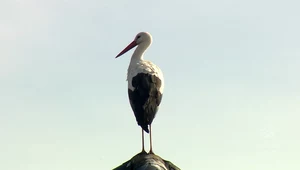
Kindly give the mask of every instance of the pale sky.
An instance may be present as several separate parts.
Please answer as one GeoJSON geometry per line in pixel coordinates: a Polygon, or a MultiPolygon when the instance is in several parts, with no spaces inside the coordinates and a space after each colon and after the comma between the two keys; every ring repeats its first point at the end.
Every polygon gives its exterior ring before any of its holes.
{"type": "MultiPolygon", "coordinates": [[[[208,1],[188,0],[184,1],[168,0],[164,1],[116,0],[103,1],[99,0],[55,0],[49,1],[28,0],[24,1],[2,0],[0,4],[0,170],[107,170],[116,167],[129,159],[141,150],[141,130],[136,122],[128,101],[126,75],[132,51],[117,59],[113,58],[141,31],[151,32],[153,39],[153,43],[146,53],[145,58],[160,66],[165,76],[165,91],[160,109],[153,123],[153,145],[155,153],[172,162],[183,170],[283,170],[300,170],[300,124],[300,21],[299,0],[258,0],[244,1],[238,0],[224,1],[220,0],[208,1]]],[[[150,145],[146,136],[147,151],[150,145]]]]}

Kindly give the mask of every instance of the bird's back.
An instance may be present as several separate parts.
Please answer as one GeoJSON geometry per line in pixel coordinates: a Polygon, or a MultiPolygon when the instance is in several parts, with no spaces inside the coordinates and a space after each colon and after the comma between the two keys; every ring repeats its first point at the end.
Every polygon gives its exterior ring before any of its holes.
{"type": "Polygon", "coordinates": [[[158,108],[161,102],[163,90],[163,79],[162,74],[159,68],[153,64],[149,66],[149,63],[139,63],[134,66],[131,65],[128,70],[128,93],[130,101],[131,106],[136,118],[138,124],[147,132],[149,132],[148,125],[151,124],[158,110],[158,108]]]}

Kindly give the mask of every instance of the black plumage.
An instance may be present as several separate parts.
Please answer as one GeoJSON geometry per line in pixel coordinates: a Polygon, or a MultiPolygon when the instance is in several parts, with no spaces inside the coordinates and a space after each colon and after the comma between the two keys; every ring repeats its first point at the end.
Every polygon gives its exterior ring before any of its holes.
{"type": "Polygon", "coordinates": [[[161,81],[157,76],[145,73],[139,73],[134,77],[132,79],[132,85],[134,88],[134,90],[128,89],[128,93],[130,101],[131,106],[136,118],[137,123],[141,126],[143,130],[149,133],[149,130],[148,125],[152,125],[151,124],[158,110],[158,108],[161,102],[162,97],[162,93],[159,90],[161,86],[161,81]]]}

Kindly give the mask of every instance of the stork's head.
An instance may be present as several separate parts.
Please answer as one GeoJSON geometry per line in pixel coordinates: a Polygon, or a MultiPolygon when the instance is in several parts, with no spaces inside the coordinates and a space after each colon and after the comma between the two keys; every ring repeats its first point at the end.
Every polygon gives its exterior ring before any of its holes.
{"type": "Polygon", "coordinates": [[[141,32],[137,34],[134,40],[135,41],[137,45],[139,45],[143,43],[144,45],[144,43],[150,45],[152,42],[152,36],[147,32],[141,32]]]}
{"type": "Polygon", "coordinates": [[[122,51],[116,56],[116,58],[122,55],[136,46],[143,46],[147,48],[152,42],[152,35],[151,37],[150,33],[146,32],[141,32],[139,33],[138,33],[133,41],[122,51]]]}

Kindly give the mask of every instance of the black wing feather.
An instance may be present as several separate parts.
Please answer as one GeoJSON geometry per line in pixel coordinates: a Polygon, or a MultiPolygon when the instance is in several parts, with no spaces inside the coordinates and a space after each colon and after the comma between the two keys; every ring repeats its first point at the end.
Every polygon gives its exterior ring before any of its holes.
{"type": "Polygon", "coordinates": [[[162,97],[162,95],[159,90],[161,86],[161,81],[157,76],[145,73],[138,73],[132,80],[132,86],[136,89],[132,90],[128,89],[128,93],[130,101],[131,106],[135,115],[137,121],[140,126],[147,132],[149,132],[148,127],[152,122],[158,110],[158,106],[160,105],[162,97]]]}

